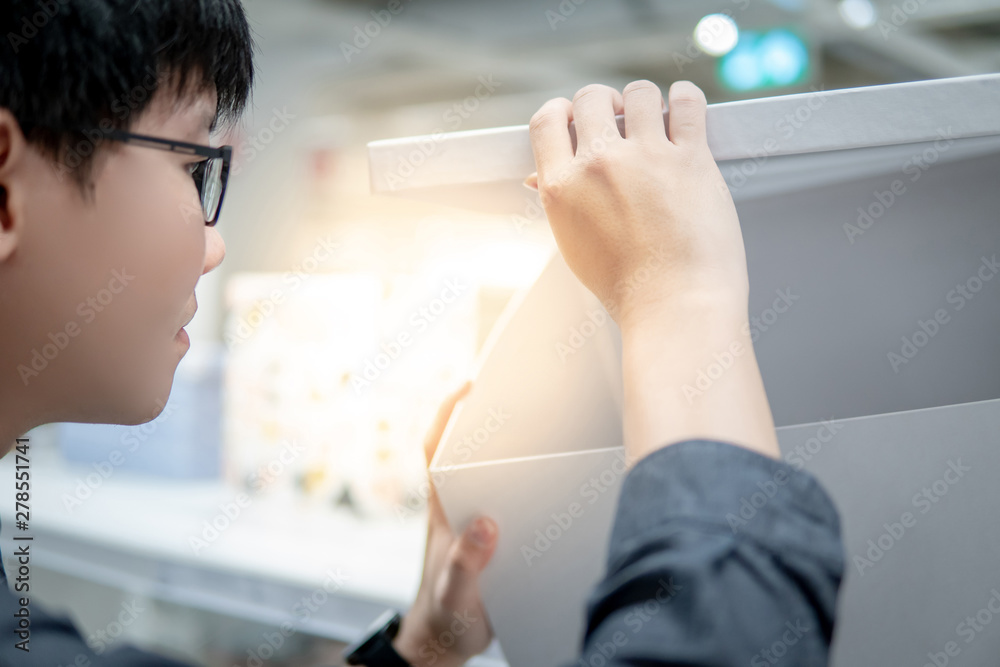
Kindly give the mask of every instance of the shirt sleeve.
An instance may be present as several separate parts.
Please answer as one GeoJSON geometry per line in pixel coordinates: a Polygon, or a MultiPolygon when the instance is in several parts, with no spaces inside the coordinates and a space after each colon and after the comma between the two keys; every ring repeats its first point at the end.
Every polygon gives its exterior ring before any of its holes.
{"type": "Polygon", "coordinates": [[[827,665],[834,624],[837,595],[845,565],[839,518],[832,501],[813,476],[786,463],[725,442],[694,439],[659,449],[638,461],[624,478],[612,530],[605,575],[588,597],[582,655],[571,667],[598,665],[610,667],[669,665],[770,667],[777,664],[804,667],[827,665]]]}

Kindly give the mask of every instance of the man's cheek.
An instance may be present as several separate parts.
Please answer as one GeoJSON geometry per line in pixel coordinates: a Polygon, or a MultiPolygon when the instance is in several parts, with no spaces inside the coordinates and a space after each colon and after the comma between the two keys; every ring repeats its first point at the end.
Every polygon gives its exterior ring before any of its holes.
{"type": "Polygon", "coordinates": [[[203,210],[191,177],[182,170],[179,175],[171,174],[171,178],[164,177],[155,194],[156,207],[147,207],[146,214],[153,224],[148,229],[151,238],[155,238],[157,247],[151,249],[155,254],[164,256],[162,261],[152,263],[166,273],[159,278],[166,280],[173,276],[192,283],[197,280],[203,263],[205,248],[205,224],[203,210]]]}
{"type": "Polygon", "coordinates": [[[204,220],[199,225],[186,223],[178,213],[177,198],[165,193],[158,193],[158,200],[151,196],[134,214],[132,232],[122,235],[128,238],[128,243],[114,254],[119,259],[114,269],[124,274],[126,283],[121,296],[136,319],[137,326],[146,328],[145,335],[160,340],[170,340],[186,319],[188,304],[203,267],[205,248],[204,220]]]}

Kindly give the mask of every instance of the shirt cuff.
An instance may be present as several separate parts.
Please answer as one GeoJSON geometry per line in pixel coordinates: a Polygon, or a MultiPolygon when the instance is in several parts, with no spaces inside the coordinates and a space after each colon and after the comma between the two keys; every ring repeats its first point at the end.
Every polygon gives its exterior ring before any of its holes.
{"type": "Polygon", "coordinates": [[[823,560],[831,567],[837,567],[843,558],[840,548],[840,520],[833,502],[814,476],[783,461],[768,457],[743,447],[720,441],[699,439],[685,441],[660,448],[640,459],[628,473],[623,481],[608,551],[608,573],[616,572],[641,555],[641,544],[651,531],[669,522],[701,524],[705,529],[731,531],[733,535],[752,540],[765,550],[779,553],[787,549],[799,550],[809,557],[823,560]]]}

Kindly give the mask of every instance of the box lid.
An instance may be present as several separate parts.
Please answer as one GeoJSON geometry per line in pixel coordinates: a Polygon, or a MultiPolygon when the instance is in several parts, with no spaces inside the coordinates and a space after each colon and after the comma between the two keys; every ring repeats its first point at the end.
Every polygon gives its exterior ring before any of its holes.
{"type": "MultiPolygon", "coordinates": [[[[793,172],[822,170],[838,169],[847,173],[880,157],[888,158],[892,152],[873,151],[850,153],[834,160],[778,161],[773,158],[937,141],[944,135],[955,140],[1000,136],[1000,74],[980,75],[826,91],[825,90],[709,105],[707,115],[708,142],[716,161],[782,162],[776,176],[793,172]]],[[[497,214],[522,214],[534,196],[520,185],[535,169],[527,124],[501,128],[455,132],[369,142],[371,192],[437,202],[497,214]]],[[[617,116],[620,131],[624,132],[623,116],[617,116]]],[[[973,148],[982,142],[968,142],[973,148]]]]}

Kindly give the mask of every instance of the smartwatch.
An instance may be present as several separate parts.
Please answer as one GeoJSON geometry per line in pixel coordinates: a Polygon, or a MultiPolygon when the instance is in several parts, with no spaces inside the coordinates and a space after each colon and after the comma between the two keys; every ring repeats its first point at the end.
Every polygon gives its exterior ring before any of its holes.
{"type": "Polygon", "coordinates": [[[388,609],[373,622],[362,637],[349,645],[344,649],[342,654],[348,665],[363,665],[367,667],[413,667],[400,656],[392,646],[392,642],[398,633],[402,617],[400,613],[393,609],[388,609]]]}

